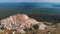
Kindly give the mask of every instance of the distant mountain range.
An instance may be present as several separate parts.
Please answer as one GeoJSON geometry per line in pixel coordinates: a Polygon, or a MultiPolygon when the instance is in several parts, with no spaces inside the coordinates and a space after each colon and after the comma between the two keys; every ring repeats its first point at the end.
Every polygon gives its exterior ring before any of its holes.
{"type": "Polygon", "coordinates": [[[19,2],[15,3],[0,3],[0,18],[3,18],[9,16],[13,14],[20,13],[25,13],[29,15],[31,14],[38,15],[56,15],[54,16],[59,15],[60,17],[60,3],[52,3],[40,2],[39,2],[34,3],[36,2],[32,3],[34,2],[30,3],[25,2],[27,3],[23,2],[25,3],[19,2]]]}
{"type": "Polygon", "coordinates": [[[14,3],[16,2],[12,2],[10,3],[0,3],[0,7],[13,7],[11,6],[15,7],[24,8],[59,8],[60,7],[60,3],[54,3],[42,2],[18,2],[14,3]]]}

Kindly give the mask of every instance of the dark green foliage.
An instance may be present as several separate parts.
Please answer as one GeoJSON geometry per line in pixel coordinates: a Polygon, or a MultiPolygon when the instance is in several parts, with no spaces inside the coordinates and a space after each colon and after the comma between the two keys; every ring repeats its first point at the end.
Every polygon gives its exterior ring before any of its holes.
{"type": "Polygon", "coordinates": [[[24,31],[32,31],[32,28],[25,28],[24,31]]]}
{"type": "Polygon", "coordinates": [[[32,34],[37,34],[34,32],[32,32],[32,34]]]}
{"type": "Polygon", "coordinates": [[[29,31],[32,31],[32,28],[28,28],[29,31]]]}
{"type": "Polygon", "coordinates": [[[1,29],[2,30],[6,29],[2,26],[1,29]]]}
{"type": "Polygon", "coordinates": [[[28,31],[28,28],[26,28],[22,30],[27,31],[28,31]]]}
{"type": "Polygon", "coordinates": [[[32,27],[37,30],[38,28],[39,30],[39,25],[37,24],[32,27]]]}
{"type": "Polygon", "coordinates": [[[18,30],[14,29],[12,30],[16,31],[18,30]]]}

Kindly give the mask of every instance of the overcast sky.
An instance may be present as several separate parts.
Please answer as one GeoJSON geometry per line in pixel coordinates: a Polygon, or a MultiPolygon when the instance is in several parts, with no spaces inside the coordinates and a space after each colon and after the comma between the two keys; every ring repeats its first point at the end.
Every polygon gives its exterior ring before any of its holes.
{"type": "Polygon", "coordinates": [[[0,2],[60,2],[60,0],[0,0],[0,2]]]}

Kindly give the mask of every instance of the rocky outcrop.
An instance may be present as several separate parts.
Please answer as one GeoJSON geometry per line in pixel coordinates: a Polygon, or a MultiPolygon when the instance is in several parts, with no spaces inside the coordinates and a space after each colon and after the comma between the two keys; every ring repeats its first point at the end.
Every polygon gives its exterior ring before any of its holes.
{"type": "Polygon", "coordinates": [[[17,31],[25,33],[26,32],[22,29],[29,28],[34,28],[32,26],[36,24],[40,25],[39,26],[39,29],[44,30],[46,28],[44,27],[48,27],[41,22],[38,22],[38,21],[34,19],[29,17],[25,14],[15,14],[17,15],[13,15],[7,18],[1,20],[1,24],[5,26],[4,27],[10,30],[12,29],[16,29],[17,31]]]}

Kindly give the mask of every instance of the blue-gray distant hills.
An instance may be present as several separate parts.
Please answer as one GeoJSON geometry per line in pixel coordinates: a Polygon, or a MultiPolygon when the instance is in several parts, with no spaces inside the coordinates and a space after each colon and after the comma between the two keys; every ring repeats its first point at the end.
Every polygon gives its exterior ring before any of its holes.
{"type": "MultiPolygon", "coordinates": [[[[41,2],[10,2],[12,3],[8,2],[10,3],[0,3],[0,19],[1,19],[8,16],[18,13],[24,13],[30,16],[39,20],[40,18],[45,19],[48,19],[48,17],[51,19],[55,20],[60,21],[59,17],[60,19],[60,3],[53,3],[41,2]],[[41,17],[42,16],[44,17],[41,17]]],[[[44,20],[44,21],[45,21],[46,20],[44,20]]]]}
{"type": "Polygon", "coordinates": [[[0,15],[6,15],[4,14],[8,15],[7,14],[15,13],[24,12],[30,14],[28,13],[33,14],[42,14],[55,15],[60,15],[60,4],[58,3],[53,3],[41,2],[35,2],[37,3],[33,2],[35,3],[31,2],[33,3],[23,2],[18,2],[14,3],[16,2],[12,2],[10,3],[0,3],[0,15]]]}

